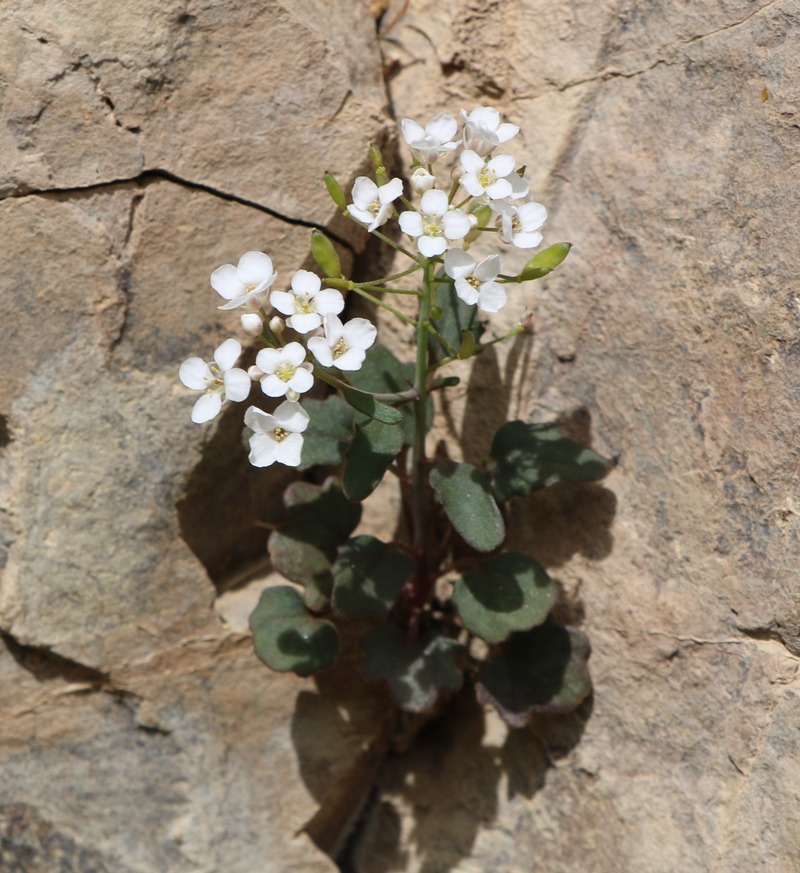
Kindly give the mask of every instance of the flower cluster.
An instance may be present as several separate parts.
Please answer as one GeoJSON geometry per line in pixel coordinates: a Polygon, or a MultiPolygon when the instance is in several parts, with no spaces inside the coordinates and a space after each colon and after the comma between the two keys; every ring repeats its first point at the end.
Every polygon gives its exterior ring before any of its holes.
{"type": "MultiPolygon", "coordinates": [[[[416,207],[405,195],[401,178],[388,178],[378,153],[375,180],[363,175],[355,179],[349,204],[335,181],[328,189],[345,214],[417,263],[407,273],[438,263],[461,300],[485,313],[496,313],[508,302],[505,286],[515,278],[503,274],[503,257],[494,253],[478,261],[467,249],[484,233],[516,249],[533,249],[543,240],[539,230],[547,218],[546,208],[532,199],[529,181],[513,155],[505,152],[506,144],[518,134],[519,127],[502,121],[496,109],[484,107],[461,113],[461,125],[451,114],[438,113],[424,127],[409,118],[401,121],[402,134],[415,160],[408,185],[420,200],[416,207]],[[408,249],[384,237],[380,229],[393,218],[411,242],[408,249]],[[449,170],[440,169],[442,157],[453,159],[449,170]]],[[[318,377],[337,387],[348,387],[347,373],[360,369],[378,331],[367,318],[340,319],[346,304],[341,288],[354,291],[393,311],[375,292],[392,292],[382,279],[364,287],[340,277],[336,255],[334,271],[323,269],[326,279],[304,269],[293,273],[287,290],[272,290],[278,276],[267,253],[245,252],[236,266],[226,263],[211,274],[211,286],[225,301],[218,309],[239,311],[243,331],[250,337],[260,337],[264,346],[247,372],[235,366],[243,349],[236,339],[228,339],[215,351],[212,362],[190,357],[180,368],[180,380],[188,387],[202,392],[192,411],[192,421],[203,424],[219,414],[224,401],[242,401],[248,398],[253,381],[259,383],[264,396],[282,400],[271,414],[252,406],[245,412],[245,423],[250,430],[250,462],[259,468],[276,462],[296,466],[301,462],[303,436],[310,419],[299,403],[318,377]]]]}

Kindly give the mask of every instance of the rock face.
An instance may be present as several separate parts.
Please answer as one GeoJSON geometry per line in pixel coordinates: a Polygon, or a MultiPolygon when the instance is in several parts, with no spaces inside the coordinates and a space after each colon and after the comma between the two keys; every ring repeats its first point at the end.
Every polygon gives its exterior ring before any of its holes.
{"type": "MultiPolygon", "coordinates": [[[[693,4],[524,0],[181,2],[131,1],[108,15],[108,3],[46,5],[27,0],[0,9],[2,251],[0,427],[0,712],[0,869],[131,871],[326,871],[352,829],[342,865],[351,871],[559,871],[800,870],[800,643],[798,466],[798,146],[800,87],[790,75],[800,44],[800,15],[791,1],[702,0],[693,4]],[[514,533],[565,587],[564,610],[593,640],[594,702],[571,719],[545,720],[511,733],[465,696],[405,751],[387,754],[392,713],[382,692],[356,683],[345,667],[315,681],[272,675],[255,660],[232,595],[213,601],[263,553],[263,531],[252,524],[275,509],[286,477],[250,468],[241,449],[239,410],[202,429],[188,422],[192,399],[176,381],[177,364],[190,355],[206,356],[235,329],[236,317],[216,311],[208,273],[251,248],[269,251],[282,278],[307,265],[308,224],[335,221],[320,175],[329,168],[346,184],[362,171],[366,143],[394,135],[389,113],[417,118],[493,104],[524,130],[521,152],[550,213],[545,241],[576,244],[565,266],[511,303],[491,325],[499,334],[531,309],[538,332],[533,343],[479,358],[454,403],[453,452],[480,458],[487,421],[561,419],[619,465],[602,487],[567,490],[520,505],[514,533]],[[372,10],[386,36],[378,44],[372,10]]],[[[356,258],[364,236],[332,223],[356,258]]]]}

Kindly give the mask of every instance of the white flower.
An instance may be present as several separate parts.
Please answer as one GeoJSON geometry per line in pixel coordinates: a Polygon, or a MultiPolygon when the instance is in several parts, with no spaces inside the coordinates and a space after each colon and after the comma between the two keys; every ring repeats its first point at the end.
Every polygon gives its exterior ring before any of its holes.
{"type": "Polygon", "coordinates": [[[495,280],[502,269],[502,261],[499,255],[492,255],[477,264],[471,255],[461,249],[451,249],[444,257],[444,267],[446,274],[455,280],[455,291],[466,304],[477,304],[480,310],[491,313],[498,312],[506,303],[507,298],[504,288],[495,280]]]}
{"type": "Polygon", "coordinates": [[[241,344],[232,338],[222,343],[214,353],[214,360],[208,363],[197,357],[192,357],[183,362],[179,371],[179,378],[186,387],[205,392],[194,405],[191,416],[193,422],[200,424],[215,418],[220,411],[223,400],[240,401],[247,399],[251,384],[248,374],[244,370],[233,367],[241,353],[241,344]]]}
{"type": "Polygon", "coordinates": [[[456,119],[446,113],[438,113],[426,125],[424,129],[416,122],[407,118],[402,120],[401,125],[403,135],[407,143],[411,148],[415,158],[422,163],[429,164],[438,159],[443,153],[451,151],[457,148],[459,144],[454,139],[458,126],[456,119]]]}
{"type": "Polygon", "coordinates": [[[300,464],[303,441],[302,433],[306,430],[309,422],[309,415],[298,403],[287,400],[280,404],[272,415],[254,407],[248,407],[244,417],[245,425],[255,432],[249,438],[250,451],[249,462],[256,467],[265,467],[277,462],[290,466],[296,466],[300,464]]]}
{"type": "Polygon", "coordinates": [[[213,288],[229,302],[217,308],[223,310],[228,310],[243,306],[256,310],[263,305],[263,297],[276,278],[271,259],[262,252],[251,251],[244,254],[235,268],[231,263],[218,268],[211,274],[210,281],[213,288]]]}
{"type": "Polygon", "coordinates": [[[371,232],[386,223],[393,209],[393,201],[402,195],[402,180],[396,177],[380,187],[368,177],[361,176],[356,179],[352,191],[353,203],[346,207],[351,216],[360,222],[368,225],[367,230],[371,232]]]}
{"type": "Polygon", "coordinates": [[[465,190],[473,197],[480,197],[485,195],[492,199],[501,199],[511,196],[514,190],[510,181],[504,178],[514,172],[516,161],[511,155],[498,155],[486,160],[473,150],[465,150],[460,157],[462,167],[464,171],[460,181],[465,190]]]}
{"type": "Polygon", "coordinates": [[[283,397],[290,390],[300,394],[309,390],[313,384],[313,366],[305,361],[306,351],[299,342],[291,342],[281,348],[265,348],[260,350],[256,358],[256,367],[264,374],[260,379],[262,391],[270,397],[283,397]]]}
{"type": "Polygon", "coordinates": [[[513,138],[519,131],[519,127],[509,123],[500,123],[500,113],[495,109],[488,107],[475,108],[469,115],[462,109],[461,114],[464,124],[464,142],[465,148],[475,151],[481,155],[488,155],[496,146],[513,138]]]}
{"type": "Polygon", "coordinates": [[[532,248],[538,245],[543,239],[542,234],[537,231],[544,223],[547,217],[547,210],[542,204],[532,201],[518,206],[506,203],[496,203],[492,205],[500,212],[500,238],[504,241],[520,248],[532,248]]]}
{"type": "Polygon", "coordinates": [[[270,296],[270,302],[279,312],[290,317],[286,319],[286,324],[299,333],[304,334],[321,326],[324,316],[341,312],[344,307],[344,299],[340,292],[334,289],[321,290],[321,280],[316,274],[300,269],[291,279],[291,292],[273,291],[270,296]]]}
{"type": "Polygon", "coordinates": [[[461,240],[471,229],[470,220],[464,213],[449,207],[447,194],[443,190],[433,189],[423,193],[421,200],[421,212],[406,211],[400,214],[399,219],[400,226],[404,233],[416,238],[419,251],[427,258],[441,255],[447,248],[447,240],[461,240]]]}
{"type": "Polygon", "coordinates": [[[366,350],[372,346],[375,341],[377,333],[376,327],[365,318],[354,318],[344,324],[336,315],[327,315],[324,323],[325,337],[311,337],[307,342],[308,347],[320,363],[326,367],[334,366],[341,370],[354,371],[359,370],[364,362],[366,350]]]}
{"type": "Polygon", "coordinates": [[[425,168],[420,166],[415,169],[411,175],[409,182],[411,187],[417,194],[421,195],[435,186],[436,178],[425,168]]]}

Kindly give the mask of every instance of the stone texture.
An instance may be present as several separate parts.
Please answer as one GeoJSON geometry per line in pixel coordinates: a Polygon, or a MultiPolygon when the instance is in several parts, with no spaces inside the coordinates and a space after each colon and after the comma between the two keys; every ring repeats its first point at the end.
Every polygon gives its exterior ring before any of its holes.
{"type": "MultiPolygon", "coordinates": [[[[0,342],[5,366],[0,391],[0,713],[0,867],[49,871],[328,871],[344,844],[342,867],[360,873],[571,871],[799,871],[799,598],[797,241],[799,87],[791,76],[800,42],[800,18],[791,0],[612,3],[488,0],[197,2],[132,1],[109,16],[106,3],[50,4],[15,0],[0,10],[2,204],[0,342]],[[385,84],[397,118],[492,103],[525,131],[519,148],[551,213],[546,240],[576,243],[563,268],[515,298],[490,327],[499,334],[532,310],[538,335],[477,359],[434,435],[471,461],[484,455],[492,429],[508,417],[561,421],[619,463],[607,481],[593,488],[563,488],[517,506],[511,536],[540,557],[563,588],[560,617],[582,625],[593,642],[594,699],[575,715],[511,732],[465,693],[422,733],[414,722],[400,740],[383,692],[354,681],[351,664],[309,681],[271,674],[255,659],[245,632],[246,612],[261,588],[276,582],[262,567],[264,531],[252,523],[276,511],[286,474],[251,469],[243,456],[237,411],[202,429],[187,421],[192,399],[175,378],[181,359],[212,351],[237,322],[215,309],[207,274],[251,247],[271,252],[282,279],[307,263],[308,222],[334,216],[318,175],[328,167],[346,183],[362,171],[365,143],[381,138],[393,156],[385,84]],[[382,16],[385,83],[370,13],[382,16]]],[[[379,534],[393,525],[393,494],[375,497],[364,529],[379,534]]],[[[332,227],[357,249],[364,237],[335,222],[332,227]]],[[[376,268],[370,247],[355,269],[376,268]]]]}

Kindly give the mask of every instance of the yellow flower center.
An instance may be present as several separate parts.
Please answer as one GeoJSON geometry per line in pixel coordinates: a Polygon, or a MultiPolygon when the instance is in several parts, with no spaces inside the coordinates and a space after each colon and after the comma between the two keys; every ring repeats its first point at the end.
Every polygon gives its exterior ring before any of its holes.
{"type": "Polygon", "coordinates": [[[245,287],[246,292],[249,293],[253,291],[254,291],[257,286],[254,284],[246,284],[245,287]]]}
{"type": "Polygon", "coordinates": [[[309,299],[297,296],[295,299],[295,311],[299,314],[308,314],[313,313],[316,311],[313,298],[309,299]]]}
{"type": "Polygon", "coordinates": [[[478,289],[481,283],[474,275],[470,275],[472,276],[466,277],[466,281],[474,288],[478,289]]]}
{"type": "Polygon", "coordinates": [[[281,442],[289,435],[289,431],[285,429],[280,427],[276,427],[271,433],[273,437],[277,442],[281,442]]]}
{"type": "Polygon", "coordinates": [[[486,166],[480,170],[478,174],[478,178],[479,182],[484,189],[492,185],[498,180],[495,172],[486,166]]]}
{"type": "Polygon", "coordinates": [[[347,351],[348,347],[346,343],[342,337],[336,344],[332,349],[332,355],[333,359],[337,359],[347,351]]]}
{"type": "Polygon", "coordinates": [[[422,223],[423,235],[430,236],[442,236],[442,227],[435,216],[430,216],[424,215],[422,223]]]}
{"type": "Polygon", "coordinates": [[[296,367],[290,363],[286,362],[280,365],[276,370],[276,374],[283,382],[289,382],[296,372],[296,367]]]}
{"type": "Polygon", "coordinates": [[[379,199],[375,199],[369,206],[369,210],[374,216],[378,215],[381,209],[381,204],[379,199]]]}

